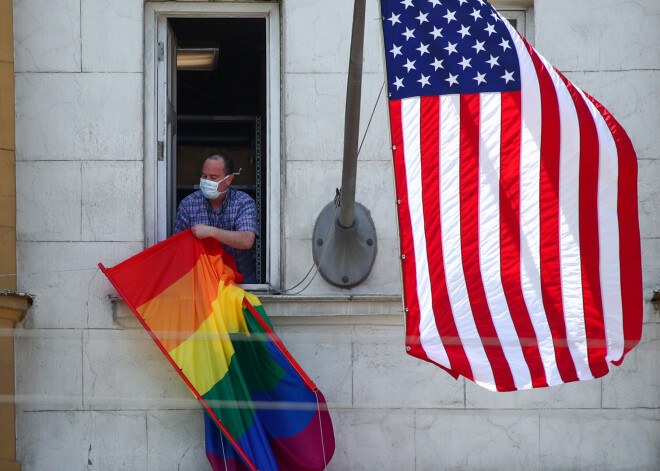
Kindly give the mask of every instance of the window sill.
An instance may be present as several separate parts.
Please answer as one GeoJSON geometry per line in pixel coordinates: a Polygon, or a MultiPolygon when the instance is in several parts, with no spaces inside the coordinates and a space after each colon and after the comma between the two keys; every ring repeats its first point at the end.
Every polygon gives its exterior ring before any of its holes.
{"type": "MultiPolygon", "coordinates": [[[[312,324],[327,325],[354,324],[403,325],[403,309],[401,296],[340,295],[336,296],[295,296],[257,293],[269,317],[275,325],[299,325],[312,324]]],[[[113,319],[120,326],[128,328],[137,328],[140,324],[122,298],[116,295],[110,295],[113,319]]]]}

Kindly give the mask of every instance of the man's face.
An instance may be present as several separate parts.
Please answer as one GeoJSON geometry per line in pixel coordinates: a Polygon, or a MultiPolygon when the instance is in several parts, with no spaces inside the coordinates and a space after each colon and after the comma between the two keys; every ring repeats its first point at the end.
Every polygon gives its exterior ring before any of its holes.
{"type": "MultiPolygon", "coordinates": [[[[207,159],[204,164],[202,169],[201,178],[204,179],[215,182],[219,182],[227,177],[224,167],[224,161],[221,159],[215,160],[211,159],[207,159]]],[[[234,176],[232,173],[228,178],[218,185],[218,191],[223,192],[228,188],[234,176]]]]}

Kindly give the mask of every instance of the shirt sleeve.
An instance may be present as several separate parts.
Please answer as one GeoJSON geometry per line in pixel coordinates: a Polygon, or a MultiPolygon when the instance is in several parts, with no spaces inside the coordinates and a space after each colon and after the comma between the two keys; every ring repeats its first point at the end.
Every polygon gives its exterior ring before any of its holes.
{"type": "Polygon", "coordinates": [[[235,227],[237,231],[246,231],[253,232],[257,236],[259,236],[259,226],[257,222],[256,211],[256,206],[254,200],[248,197],[239,210],[236,220],[235,227]]]}
{"type": "Polygon", "coordinates": [[[190,227],[190,221],[185,207],[181,203],[178,209],[174,226],[173,231],[174,235],[184,231],[190,227]]]}

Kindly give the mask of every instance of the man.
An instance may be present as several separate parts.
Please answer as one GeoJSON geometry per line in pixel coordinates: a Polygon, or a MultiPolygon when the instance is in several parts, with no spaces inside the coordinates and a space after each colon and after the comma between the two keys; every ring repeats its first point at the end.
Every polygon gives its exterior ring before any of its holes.
{"type": "Polygon", "coordinates": [[[244,276],[243,283],[257,283],[254,244],[256,238],[259,234],[255,202],[249,195],[230,187],[235,175],[232,159],[223,154],[213,154],[206,159],[203,165],[200,183],[200,190],[193,193],[182,200],[179,206],[174,227],[174,235],[190,228],[194,236],[200,239],[211,237],[222,243],[224,248],[236,261],[237,269],[244,276]]]}

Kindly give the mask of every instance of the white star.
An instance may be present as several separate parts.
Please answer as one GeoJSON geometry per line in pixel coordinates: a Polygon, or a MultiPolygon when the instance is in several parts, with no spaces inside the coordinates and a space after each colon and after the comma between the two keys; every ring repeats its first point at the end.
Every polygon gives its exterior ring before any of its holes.
{"type": "Polygon", "coordinates": [[[406,41],[410,40],[409,39],[414,37],[414,29],[410,30],[408,27],[406,27],[406,31],[401,35],[406,36],[406,41]]]}
{"type": "Polygon", "coordinates": [[[482,51],[486,51],[484,47],[485,41],[481,41],[476,40],[476,44],[473,46],[471,47],[475,49],[475,54],[477,54],[482,51]]]}
{"type": "Polygon", "coordinates": [[[420,43],[420,47],[415,50],[421,51],[420,52],[420,56],[422,56],[426,53],[429,53],[428,49],[429,45],[426,45],[422,43],[420,43]]]}
{"type": "Polygon", "coordinates": [[[398,46],[394,45],[393,46],[392,50],[388,51],[391,52],[393,55],[393,57],[397,57],[397,55],[402,55],[401,50],[402,46],[398,46]]]}
{"type": "Polygon", "coordinates": [[[481,15],[480,11],[477,11],[479,10],[473,8],[473,12],[469,15],[474,17],[475,23],[478,19],[482,18],[481,15]]]}
{"type": "Polygon", "coordinates": [[[460,6],[462,6],[465,2],[466,4],[468,0],[459,0],[460,2],[460,6]]]}
{"type": "Polygon", "coordinates": [[[419,80],[416,81],[420,83],[421,83],[422,88],[426,85],[430,85],[430,84],[429,80],[430,76],[424,76],[422,73],[421,76],[419,80]]]}
{"type": "Polygon", "coordinates": [[[494,19],[496,21],[501,21],[498,14],[494,11],[491,14],[491,15],[494,19]]]}
{"type": "Polygon", "coordinates": [[[491,70],[494,66],[498,66],[500,65],[498,61],[499,57],[500,56],[495,57],[492,55],[490,55],[490,58],[486,63],[490,64],[491,68],[491,70]]]}
{"type": "Polygon", "coordinates": [[[457,63],[462,66],[464,71],[467,67],[472,67],[470,63],[471,63],[471,58],[467,59],[464,57],[462,57],[462,61],[457,63]]]}
{"type": "Polygon", "coordinates": [[[434,6],[440,5],[441,5],[441,4],[440,0],[428,0],[430,4],[431,3],[433,7],[434,8],[436,7],[434,6]]]}
{"type": "Polygon", "coordinates": [[[420,25],[424,23],[424,22],[428,22],[427,15],[428,17],[428,13],[424,13],[424,14],[420,11],[419,15],[415,18],[419,21],[420,25]]]}
{"type": "Polygon", "coordinates": [[[447,9],[447,14],[442,18],[446,18],[448,23],[450,23],[452,20],[457,21],[455,17],[456,12],[452,12],[448,10],[447,9]]]}
{"type": "Polygon", "coordinates": [[[457,53],[456,47],[457,45],[457,43],[452,44],[451,42],[448,42],[448,46],[444,48],[447,52],[449,56],[450,55],[453,53],[457,53]]]}
{"type": "Polygon", "coordinates": [[[457,32],[462,35],[462,39],[467,35],[471,35],[469,32],[469,27],[467,27],[463,25],[461,25],[461,29],[457,32]]]}
{"type": "Polygon", "coordinates": [[[435,39],[437,39],[439,37],[443,37],[442,33],[442,29],[444,28],[438,28],[434,26],[433,31],[429,34],[432,34],[434,38],[435,39]]]}
{"type": "Polygon", "coordinates": [[[484,0],[476,0],[481,4],[479,5],[484,6],[484,0]]]}
{"type": "Polygon", "coordinates": [[[495,27],[489,23],[488,24],[487,28],[484,29],[484,31],[488,32],[490,38],[491,34],[495,33],[495,27]]]}
{"type": "Polygon", "coordinates": [[[396,79],[394,83],[392,85],[397,87],[397,92],[401,87],[405,87],[403,84],[403,78],[396,77],[396,79]]]}
{"type": "Polygon", "coordinates": [[[440,68],[444,69],[443,65],[444,60],[440,59],[434,58],[435,60],[431,64],[434,68],[435,72],[436,71],[440,68]]]}
{"type": "Polygon", "coordinates": [[[412,7],[413,7],[412,0],[404,0],[399,3],[403,4],[405,7],[405,9],[406,11],[409,6],[412,7]]]}
{"type": "Polygon", "coordinates": [[[387,19],[387,21],[390,21],[392,26],[397,23],[401,23],[400,19],[399,21],[400,13],[399,15],[395,15],[393,12],[391,18],[387,19]]]}
{"type": "Polygon", "coordinates": [[[514,77],[513,79],[513,73],[515,72],[509,72],[505,70],[505,73],[501,78],[505,80],[507,85],[509,81],[515,81],[514,77]]]}
{"type": "Polygon", "coordinates": [[[455,84],[458,85],[458,74],[455,75],[449,74],[449,77],[444,81],[448,81],[450,87],[455,84]]]}
{"type": "Polygon", "coordinates": [[[499,45],[503,47],[503,51],[506,51],[506,49],[511,48],[508,40],[502,39],[502,41],[499,45]]]}
{"type": "Polygon", "coordinates": [[[407,59],[407,63],[402,66],[408,69],[407,70],[409,73],[411,69],[417,70],[416,69],[414,65],[416,61],[410,61],[410,59],[407,59]]]}
{"type": "Polygon", "coordinates": [[[476,77],[472,78],[475,80],[476,80],[478,85],[479,85],[482,83],[486,83],[485,76],[485,74],[481,74],[478,72],[476,77]]]}

